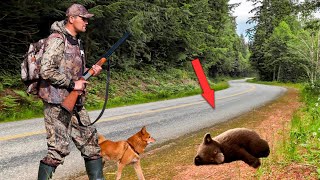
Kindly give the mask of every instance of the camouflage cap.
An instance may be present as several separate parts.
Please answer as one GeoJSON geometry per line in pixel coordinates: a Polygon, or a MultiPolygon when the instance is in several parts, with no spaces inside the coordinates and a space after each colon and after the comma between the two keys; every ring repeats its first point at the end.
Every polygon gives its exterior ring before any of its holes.
{"type": "Polygon", "coordinates": [[[72,5],[68,8],[66,12],[66,16],[78,16],[86,18],[90,18],[94,16],[94,14],[89,13],[85,7],[83,5],[79,4],[74,4],[72,5]]]}

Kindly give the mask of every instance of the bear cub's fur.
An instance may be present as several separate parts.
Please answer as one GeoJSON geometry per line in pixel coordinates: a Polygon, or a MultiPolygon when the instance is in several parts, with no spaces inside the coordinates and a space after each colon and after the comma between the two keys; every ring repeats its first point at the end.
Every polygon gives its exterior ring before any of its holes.
{"type": "Polygon", "coordinates": [[[243,161],[254,168],[258,168],[261,164],[259,158],[268,156],[270,152],[269,146],[267,142],[261,138],[257,133],[252,130],[245,128],[234,128],[236,129],[231,129],[211,139],[211,135],[208,133],[205,135],[202,143],[199,147],[196,156],[194,160],[195,165],[221,164],[239,160],[243,161]]]}

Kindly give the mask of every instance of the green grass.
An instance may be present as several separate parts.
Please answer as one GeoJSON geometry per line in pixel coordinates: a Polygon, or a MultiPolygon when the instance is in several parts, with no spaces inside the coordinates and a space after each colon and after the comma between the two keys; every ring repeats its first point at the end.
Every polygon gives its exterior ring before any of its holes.
{"type": "Polygon", "coordinates": [[[317,168],[318,178],[320,178],[320,172],[319,174],[320,168],[320,111],[319,107],[320,101],[320,94],[309,91],[311,90],[302,90],[302,100],[306,106],[300,111],[299,116],[297,116],[292,120],[291,125],[290,138],[290,142],[287,147],[288,156],[292,161],[302,163],[306,163],[317,168]]]}
{"type": "MultiPolygon", "coordinates": [[[[138,104],[163,100],[183,97],[201,94],[201,90],[197,80],[193,71],[186,71],[178,69],[170,69],[165,72],[158,72],[152,69],[147,72],[140,71],[116,72],[111,72],[109,92],[109,97],[107,107],[108,108],[138,104]]],[[[42,101],[40,99],[33,96],[28,96],[23,89],[23,86],[15,81],[9,78],[2,78],[7,79],[4,87],[0,91],[2,95],[0,99],[0,122],[6,122],[32,118],[37,117],[42,117],[43,113],[42,101]]],[[[88,91],[85,107],[89,110],[98,110],[102,108],[104,103],[106,74],[102,73],[99,77],[94,77],[89,80],[88,91]]],[[[211,87],[216,91],[228,88],[229,86],[227,82],[228,78],[221,78],[218,80],[209,80],[211,87]]]]}
{"type": "Polygon", "coordinates": [[[260,84],[270,85],[281,86],[285,87],[292,88],[300,90],[302,90],[305,85],[304,83],[286,83],[274,81],[269,82],[265,81],[259,81],[254,78],[252,79],[247,80],[247,82],[255,83],[260,84]]]}

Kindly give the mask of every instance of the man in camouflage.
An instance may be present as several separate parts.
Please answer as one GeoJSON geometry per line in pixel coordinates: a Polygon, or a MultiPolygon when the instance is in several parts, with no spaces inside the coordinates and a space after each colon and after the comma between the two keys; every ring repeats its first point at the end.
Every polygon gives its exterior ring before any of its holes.
{"type": "MultiPolygon", "coordinates": [[[[41,64],[40,74],[43,79],[40,84],[39,95],[42,99],[44,103],[44,115],[48,149],[47,155],[40,161],[38,176],[38,180],[46,179],[50,179],[57,166],[63,163],[65,157],[70,153],[69,146],[70,139],[72,140],[81,153],[85,161],[86,170],[90,180],[100,179],[104,179],[102,169],[102,160],[100,156],[100,146],[99,148],[96,129],[92,126],[87,112],[83,105],[85,94],[85,86],[87,82],[79,79],[85,71],[85,59],[83,49],[77,33],[85,32],[88,21],[93,15],[88,12],[85,7],[79,4],[74,4],[66,10],[66,20],[54,22],[51,27],[52,34],[47,39],[45,51],[41,64]],[[79,97],[73,113],[70,114],[67,110],[63,109],[60,105],[71,90],[83,91],[79,97]]],[[[93,65],[94,75],[98,75],[101,70],[101,66],[93,65]]]]}

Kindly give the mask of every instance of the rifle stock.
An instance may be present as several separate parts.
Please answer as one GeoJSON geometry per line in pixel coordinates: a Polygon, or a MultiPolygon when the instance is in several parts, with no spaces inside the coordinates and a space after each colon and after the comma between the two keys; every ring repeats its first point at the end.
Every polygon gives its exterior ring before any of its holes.
{"type": "MultiPolygon", "coordinates": [[[[63,108],[71,113],[73,113],[72,112],[77,101],[78,96],[82,94],[82,92],[80,91],[74,90],[70,92],[70,93],[64,100],[61,105],[63,108]]],[[[107,62],[107,59],[115,50],[117,48],[129,37],[130,33],[126,32],[123,37],[119,40],[108,50],[106,54],[104,54],[102,58],[95,64],[101,66],[106,62],[107,62]]],[[[94,73],[94,72],[93,68],[91,68],[87,71],[86,71],[80,79],[86,80],[90,78],[94,73]]]]}
{"type": "MultiPolygon", "coordinates": [[[[71,113],[72,112],[77,100],[78,96],[82,94],[82,92],[77,90],[72,90],[69,95],[65,98],[61,105],[63,108],[71,113]]],[[[84,75],[79,79],[86,80],[91,77],[94,73],[94,72],[93,68],[90,68],[89,70],[84,73],[84,75]]],[[[107,59],[103,57],[95,64],[101,66],[107,61],[107,59]]]]}
{"type": "Polygon", "coordinates": [[[63,108],[71,113],[76,103],[78,96],[80,95],[78,91],[72,90],[74,91],[71,91],[69,95],[66,97],[61,105],[63,108]]]}

